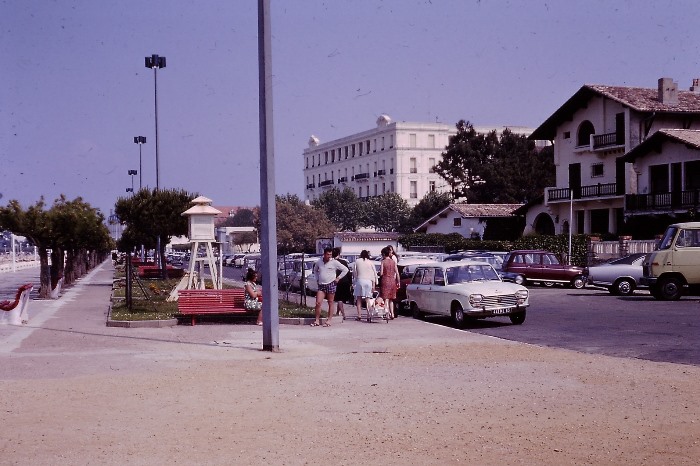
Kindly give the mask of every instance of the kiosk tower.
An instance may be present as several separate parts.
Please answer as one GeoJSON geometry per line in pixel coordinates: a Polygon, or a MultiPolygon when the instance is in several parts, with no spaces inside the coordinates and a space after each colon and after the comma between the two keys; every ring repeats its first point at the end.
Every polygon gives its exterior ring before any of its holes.
{"type": "Polygon", "coordinates": [[[212,244],[216,242],[214,228],[214,220],[216,215],[222,212],[211,206],[212,200],[200,195],[191,202],[195,205],[181,214],[189,217],[189,232],[188,236],[191,247],[190,254],[189,273],[187,289],[191,289],[194,281],[194,273],[196,264],[198,264],[200,273],[199,287],[204,289],[204,281],[201,275],[204,264],[208,265],[213,284],[214,289],[222,289],[222,282],[215,262],[212,244]],[[201,257],[198,254],[201,245],[205,250],[205,255],[201,257]]]}

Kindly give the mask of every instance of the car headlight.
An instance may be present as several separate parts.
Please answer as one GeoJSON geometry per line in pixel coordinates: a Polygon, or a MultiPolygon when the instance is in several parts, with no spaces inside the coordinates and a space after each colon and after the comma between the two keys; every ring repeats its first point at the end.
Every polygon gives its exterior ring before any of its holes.
{"type": "Polygon", "coordinates": [[[479,306],[483,300],[483,295],[481,294],[471,294],[469,297],[469,301],[472,306],[479,306]]]}
{"type": "Polygon", "coordinates": [[[528,290],[518,290],[515,295],[516,295],[517,300],[518,304],[523,304],[527,301],[528,295],[529,294],[528,290]]]}

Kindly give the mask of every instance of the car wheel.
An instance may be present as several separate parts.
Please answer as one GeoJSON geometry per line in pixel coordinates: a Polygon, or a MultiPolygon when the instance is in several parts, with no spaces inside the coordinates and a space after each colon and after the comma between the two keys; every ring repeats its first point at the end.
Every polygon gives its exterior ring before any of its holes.
{"type": "Polygon", "coordinates": [[[411,307],[412,317],[419,320],[423,318],[423,314],[420,310],[415,302],[413,302],[412,304],[411,302],[411,307]]]}
{"type": "Polygon", "coordinates": [[[660,280],[658,291],[659,296],[661,300],[676,300],[680,299],[682,292],[682,285],[680,280],[672,277],[660,280]]]}
{"type": "Polygon", "coordinates": [[[526,281],[525,277],[522,275],[519,274],[514,277],[514,283],[516,283],[518,285],[524,285],[526,281]]]}
{"type": "Polygon", "coordinates": [[[454,323],[457,328],[463,328],[465,323],[465,319],[464,312],[461,305],[456,304],[453,308],[451,312],[452,319],[454,323]]]}
{"type": "Polygon", "coordinates": [[[614,295],[627,296],[631,295],[635,289],[635,285],[632,280],[627,278],[623,278],[614,283],[609,289],[610,293],[614,295]]]}
{"type": "Polygon", "coordinates": [[[580,289],[584,288],[585,284],[585,281],[583,277],[584,276],[578,275],[571,281],[571,286],[576,289],[580,289]]]}
{"type": "Polygon", "coordinates": [[[525,320],[526,316],[526,312],[524,309],[523,311],[512,314],[509,317],[511,321],[512,324],[517,325],[522,325],[525,320]]]}

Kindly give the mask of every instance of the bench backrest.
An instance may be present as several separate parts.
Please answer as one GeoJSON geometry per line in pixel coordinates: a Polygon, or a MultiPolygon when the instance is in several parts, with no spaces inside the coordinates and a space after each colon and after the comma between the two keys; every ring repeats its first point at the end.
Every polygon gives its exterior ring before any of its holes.
{"type": "Polygon", "coordinates": [[[234,288],[230,289],[186,289],[178,291],[178,302],[185,304],[195,304],[198,302],[213,304],[231,305],[237,307],[243,307],[244,299],[244,290],[240,288],[234,288]]]}

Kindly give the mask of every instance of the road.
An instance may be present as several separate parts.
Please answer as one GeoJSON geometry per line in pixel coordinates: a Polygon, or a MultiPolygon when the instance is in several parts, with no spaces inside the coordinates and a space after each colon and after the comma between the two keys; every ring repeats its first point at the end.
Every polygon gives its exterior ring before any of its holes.
{"type": "MultiPolygon", "coordinates": [[[[511,324],[507,317],[474,321],[467,324],[465,331],[544,346],[564,348],[581,352],[665,362],[700,365],[700,343],[697,338],[700,333],[700,303],[697,297],[684,297],[678,301],[656,301],[645,291],[637,291],[631,297],[616,297],[601,289],[589,288],[578,290],[555,287],[550,288],[531,286],[531,303],[525,323],[519,326],[511,324]]],[[[12,299],[18,286],[27,282],[38,283],[38,268],[18,272],[0,274],[0,299],[12,299]]],[[[242,278],[243,269],[224,267],[224,277],[238,280],[242,278]]],[[[435,316],[426,318],[427,322],[451,326],[450,319],[435,316]]]]}

